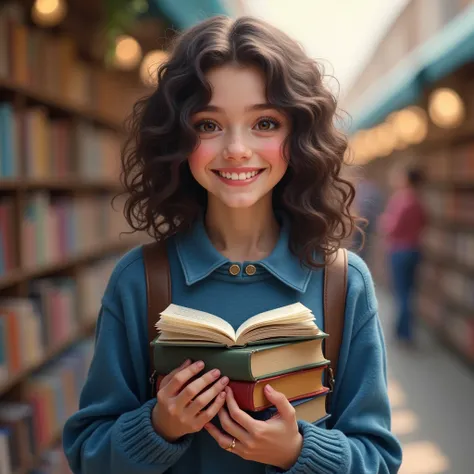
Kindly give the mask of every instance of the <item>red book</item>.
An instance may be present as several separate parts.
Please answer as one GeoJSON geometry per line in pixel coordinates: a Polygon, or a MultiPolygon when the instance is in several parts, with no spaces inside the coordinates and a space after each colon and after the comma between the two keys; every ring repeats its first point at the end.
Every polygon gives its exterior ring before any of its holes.
{"type": "Polygon", "coordinates": [[[323,385],[322,380],[325,366],[302,370],[259,380],[254,382],[230,381],[229,386],[232,390],[237,403],[242,410],[253,411],[260,411],[272,406],[264,394],[264,388],[268,384],[277,391],[283,393],[290,402],[296,400],[313,396],[327,390],[323,385]]]}
{"type": "MultiPolygon", "coordinates": [[[[276,390],[284,394],[290,402],[301,399],[315,396],[328,390],[323,384],[323,377],[325,366],[320,366],[315,368],[301,370],[263,379],[253,382],[236,381],[232,380],[229,382],[229,386],[232,390],[237,403],[242,410],[249,411],[261,411],[272,406],[264,394],[264,388],[268,383],[276,390]]],[[[160,375],[157,380],[157,391],[164,376],[160,375]]]]}

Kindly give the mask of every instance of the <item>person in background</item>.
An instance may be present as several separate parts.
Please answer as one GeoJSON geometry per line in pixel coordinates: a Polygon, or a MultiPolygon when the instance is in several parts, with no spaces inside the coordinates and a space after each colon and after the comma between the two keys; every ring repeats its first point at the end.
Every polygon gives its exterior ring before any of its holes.
{"type": "Polygon", "coordinates": [[[394,191],[379,222],[380,230],[385,236],[391,265],[392,280],[398,311],[395,332],[396,338],[403,343],[413,344],[413,315],[411,298],[415,282],[416,269],[420,260],[420,239],[426,223],[426,216],[419,192],[420,187],[423,181],[423,176],[421,171],[415,167],[395,167],[390,176],[390,183],[394,191]]]}

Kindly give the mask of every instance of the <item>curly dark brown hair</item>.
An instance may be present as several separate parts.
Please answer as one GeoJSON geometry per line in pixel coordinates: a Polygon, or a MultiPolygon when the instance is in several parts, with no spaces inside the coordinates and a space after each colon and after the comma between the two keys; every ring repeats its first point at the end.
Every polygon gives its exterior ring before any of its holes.
{"type": "Polygon", "coordinates": [[[165,239],[190,227],[206,206],[207,192],[194,180],[186,160],[198,143],[198,137],[191,123],[191,117],[211,101],[212,90],[205,76],[210,69],[231,63],[258,67],[265,74],[267,101],[277,109],[283,111],[291,120],[291,131],[284,144],[289,165],[286,175],[273,191],[274,209],[285,211],[291,220],[290,248],[306,266],[319,267],[321,251],[326,258],[334,253],[357,226],[350,209],[355,193],[353,185],[340,175],[347,146],[347,138],[336,128],[337,106],[336,99],[323,83],[324,76],[318,63],[308,57],[297,43],[281,31],[263,21],[250,17],[242,17],[235,20],[222,16],[216,16],[200,23],[178,37],[167,61],[158,67],[158,87],[149,96],[137,101],[128,122],[129,136],[122,153],[122,180],[127,196],[124,214],[133,230],[146,232],[157,239],[165,239]]]}

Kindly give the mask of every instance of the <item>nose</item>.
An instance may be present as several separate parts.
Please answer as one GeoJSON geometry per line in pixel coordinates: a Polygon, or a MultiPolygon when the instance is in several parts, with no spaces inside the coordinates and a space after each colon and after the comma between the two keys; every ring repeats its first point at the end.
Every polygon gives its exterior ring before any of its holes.
{"type": "Polygon", "coordinates": [[[244,144],[242,140],[238,139],[229,144],[224,151],[224,158],[230,160],[246,160],[251,158],[252,154],[251,150],[244,144]]]}

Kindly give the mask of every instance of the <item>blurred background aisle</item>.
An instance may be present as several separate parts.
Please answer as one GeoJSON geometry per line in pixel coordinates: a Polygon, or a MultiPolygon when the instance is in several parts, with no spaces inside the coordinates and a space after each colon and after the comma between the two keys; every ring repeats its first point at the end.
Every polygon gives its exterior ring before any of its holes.
{"type": "MultiPolygon", "coordinates": [[[[451,352],[440,346],[439,341],[422,325],[419,329],[419,346],[416,351],[401,350],[390,337],[386,337],[389,366],[389,395],[392,407],[392,430],[398,437],[403,446],[404,458],[400,474],[436,474],[440,473],[467,474],[471,472],[474,461],[472,426],[474,426],[474,412],[471,407],[474,396],[474,379],[471,369],[464,364],[451,352]]],[[[379,290],[380,313],[384,330],[388,336],[391,332],[391,322],[394,317],[394,308],[393,299],[387,290],[379,290]]]]}
{"type": "Polygon", "coordinates": [[[389,355],[390,392],[394,413],[393,428],[405,446],[404,474],[470,474],[474,463],[473,438],[474,360],[474,81],[474,0],[291,0],[14,0],[0,2],[0,474],[62,474],[68,472],[60,447],[62,424],[75,408],[93,349],[93,335],[101,296],[116,259],[132,246],[147,240],[145,235],[127,235],[120,196],[111,208],[111,198],[119,192],[120,147],[124,138],[123,121],[137,98],[147,94],[156,83],[153,73],[162,60],[175,33],[209,16],[253,14],[276,24],[298,39],[308,52],[326,68],[327,82],[347,113],[337,124],[351,137],[345,172],[359,190],[354,208],[368,220],[366,248],[361,252],[376,280],[389,355]],[[420,260],[414,284],[413,311],[417,344],[402,344],[392,336],[397,309],[387,244],[378,220],[393,192],[392,168],[401,165],[415,166],[425,176],[418,193],[427,215],[420,245],[420,260]]]}

